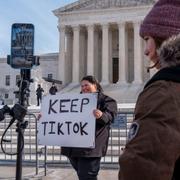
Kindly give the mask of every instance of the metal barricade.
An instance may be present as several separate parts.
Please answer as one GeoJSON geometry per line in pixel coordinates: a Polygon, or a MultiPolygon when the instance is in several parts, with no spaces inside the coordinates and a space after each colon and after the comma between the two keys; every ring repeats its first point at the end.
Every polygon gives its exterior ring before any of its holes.
{"type": "MultiPolygon", "coordinates": [[[[24,135],[24,139],[25,145],[24,143],[23,160],[23,164],[26,165],[36,166],[36,175],[40,166],[45,168],[45,176],[46,174],[47,166],[71,166],[68,160],[65,156],[61,155],[61,148],[58,146],[48,146],[38,145],[37,138],[37,119],[35,113],[31,113],[26,115],[24,120],[28,122],[28,126],[25,130],[24,135]]],[[[133,112],[119,112],[114,122],[111,126],[109,142],[108,148],[106,156],[102,158],[101,166],[104,168],[119,168],[118,159],[124,148],[127,141],[127,137],[128,131],[133,119],[133,112]]],[[[11,139],[11,142],[4,144],[4,149],[10,153],[15,152],[17,148],[17,141],[16,124],[14,123],[8,131],[6,135],[6,139],[11,139]]],[[[16,156],[10,156],[3,153],[0,148],[0,160],[1,164],[15,164],[16,160],[16,156]]],[[[0,122],[0,137],[8,125],[10,121],[10,116],[6,116],[5,120],[0,122]]]]}
{"type": "MultiPolygon", "coordinates": [[[[123,151],[124,148],[127,141],[127,137],[130,125],[131,125],[133,118],[133,112],[119,112],[116,118],[112,124],[110,132],[109,143],[107,152],[106,156],[102,158],[101,163],[101,167],[106,168],[119,168],[118,161],[119,157],[123,151]]],[[[39,146],[39,147],[43,153],[39,159],[40,163],[39,164],[44,167],[46,176],[47,166],[52,166],[50,167],[57,166],[70,166],[69,160],[65,157],[66,156],[61,155],[61,148],[58,146],[39,146]]]]}

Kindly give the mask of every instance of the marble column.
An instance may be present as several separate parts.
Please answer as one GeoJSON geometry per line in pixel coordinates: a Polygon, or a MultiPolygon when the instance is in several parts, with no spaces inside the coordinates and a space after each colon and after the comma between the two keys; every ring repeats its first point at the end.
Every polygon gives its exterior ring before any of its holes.
{"type": "Polygon", "coordinates": [[[67,83],[73,82],[72,81],[72,60],[73,44],[73,34],[71,29],[69,28],[67,28],[66,33],[66,51],[65,49],[66,53],[66,69],[67,83]]]}
{"type": "Polygon", "coordinates": [[[109,24],[103,24],[102,27],[102,77],[101,84],[109,84],[109,24]]]}
{"type": "Polygon", "coordinates": [[[136,84],[142,84],[143,82],[143,64],[142,47],[142,40],[140,36],[139,37],[140,21],[135,21],[133,22],[134,34],[134,79],[133,83],[136,84]]]}
{"type": "Polygon", "coordinates": [[[119,24],[118,22],[119,38],[119,79],[117,83],[121,85],[123,85],[127,84],[126,76],[127,64],[126,48],[126,37],[125,22],[120,22],[119,24]]]}
{"type": "Polygon", "coordinates": [[[92,24],[87,26],[88,38],[88,44],[87,59],[87,75],[94,75],[94,25],[92,24]]]}
{"type": "Polygon", "coordinates": [[[79,83],[79,66],[80,50],[80,27],[78,24],[77,26],[73,26],[73,55],[72,70],[72,83],[77,84],[79,83]]]}
{"type": "Polygon", "coordinates": [[[66,84],[65,79],[65,26],[61,25],[57,27],[59,28],[58,29],[60,33],[60,41],[59,39],[60,44],[59,49],[60,47],[59,51],[60,53],[58,63],[58,79],[61,80],[63,85],[65,85],[66,84]]]}

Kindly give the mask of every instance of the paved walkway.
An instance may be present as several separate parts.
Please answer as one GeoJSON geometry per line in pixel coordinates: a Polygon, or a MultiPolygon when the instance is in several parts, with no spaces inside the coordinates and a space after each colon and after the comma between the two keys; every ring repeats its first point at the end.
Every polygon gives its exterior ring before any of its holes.
{"type": "MultiPolygon", "coordinates": [[[[61,168],[63,167],[55,168],[48,168],[47,170],[47,174],[48,175],[44,176],[44,169],[39,168],[39,174],[37,175],[35,175],[35,168],[31,167],[23,167],[22,170],[22,180],[78,180],[76,174],[72,168],[61,168]]],[[[11,167],[4,166],[0,166],[0,180],[15,180],[16,172],[16,167],[10,166],[11,167]]],[[[118,169],[113,170],[101,169],[99,173],[98,180],[117,180],[118,174],[118,169]]]]}

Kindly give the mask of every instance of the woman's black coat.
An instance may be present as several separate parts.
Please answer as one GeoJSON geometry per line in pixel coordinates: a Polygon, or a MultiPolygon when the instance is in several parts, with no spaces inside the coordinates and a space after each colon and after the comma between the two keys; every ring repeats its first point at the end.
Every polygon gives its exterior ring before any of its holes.
{"type": "Polygon", "coordinates": [[[103,113],[102,117],[100,119],[96,119],[96,124],[95,143],[95,147],[94,149],[86,148],[80,148],[62,147],[61,150],[61,154],[70,157],[101,157],[106,155],[108,144],[109,135],[110,125],[113,121],[117,113],[117,105],[116,101],[108,96],[103,94],[104,93],[99,93],[98,96],[97,109],[101,110],[103,113]]]}

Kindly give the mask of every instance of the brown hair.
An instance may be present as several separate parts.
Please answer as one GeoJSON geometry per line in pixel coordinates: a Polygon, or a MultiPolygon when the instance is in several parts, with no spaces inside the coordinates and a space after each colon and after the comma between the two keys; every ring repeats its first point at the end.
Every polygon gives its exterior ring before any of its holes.
{"type": "Polygon", "coordinates": [[[98,92],[103,92],[103,90],[100,84],[96,79],[94,76],[88,75],[89,76],[85,76],[81,79],[81,83],[83,80],[89,81],[91,84],[95,84],[97,88],[98,92]]]}
{"type": "Polygon", "coordinates": [[[164,41],[165,41],[165,39],[157,37],[153,37],[154,40],[156,45],[156,48],[159,49],[164,41]]]}

